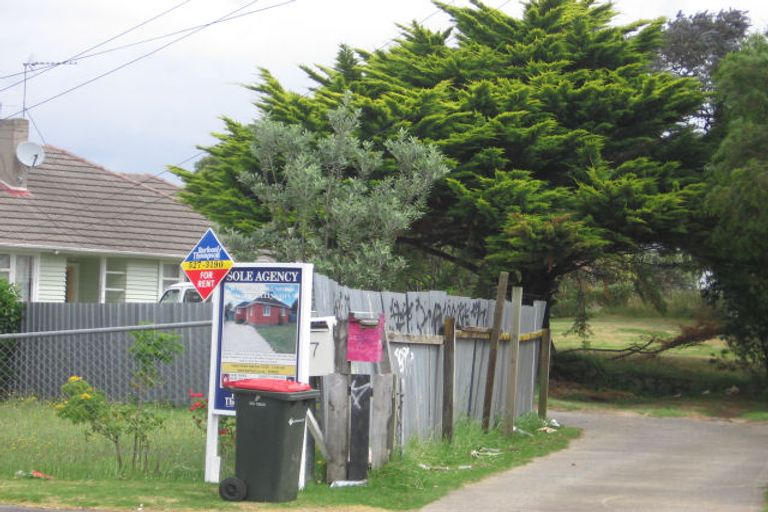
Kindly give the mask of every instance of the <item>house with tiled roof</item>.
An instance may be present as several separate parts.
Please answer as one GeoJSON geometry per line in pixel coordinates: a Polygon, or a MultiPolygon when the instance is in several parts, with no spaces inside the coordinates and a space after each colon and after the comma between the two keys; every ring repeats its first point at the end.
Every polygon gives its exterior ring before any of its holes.
{"type": "Polygon", "coordinates": [[[236,306],[234,318],[237,323],[246,323],[253,326],[282,325],[289,323],[291,320],[291,307],[270,295],[265,294],[251,301],[241,303],[236,306]]]}
{"type": "Polygon", "coordinates": [[[0,276],[18,284],[24,301],[47,302],[156,302],[165,287],[181,280],[180,263],[210,225],[206,219],[176,199],[177,187],[154,176],[123,174],[111,171],[61,149],[46,145],[43,164],[28,167],[19,161],[15,154],[18,145],[28,139],[28,123],[22,119],[0,120],[0,276]]]}

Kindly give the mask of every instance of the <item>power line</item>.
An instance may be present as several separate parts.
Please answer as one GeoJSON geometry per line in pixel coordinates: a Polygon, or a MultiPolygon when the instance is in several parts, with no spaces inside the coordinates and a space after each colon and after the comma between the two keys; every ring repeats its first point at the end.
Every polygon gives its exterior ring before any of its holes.
{"type": "Polygon", "coordinates": [[[82,61],[82,60],[103,55],[117,51],[133,47],[150,42],[168,38],[169,37],[194,30],[203,27],[226,22],[250,15],[251,14],[259,12],[264,9],[259,9],[255,10],[249,11],[232,16],[229,16],[219,20],[207,24],[199,25],[177,30],[175,31],[134,42],[92,53],[81,56],[78,60],[82,61]]]}
{"type": "MultiPolygon", "coordinates": [[[[62,61],[63,62],[74,60],[84,54],[111,42],[177,9],[190,2],[192,0],[185,0],[174,6],[127,29],[122,32],[84,50],[62,61]]],[[[31,76],[23,79],[5,87],[0,90],[2,92],[25,82],[43,74],[58,66],[59,63],[51,63],[49,67],[43,69],[31,76]]],[[[23,71],[21,74],[25,74],[23,71]]]]}
{"type": "MultiPolygon", "coordinates": [[[[114,73],[139,61],[151,56],[168,47],[199,32],[252,5],[260,0],[254,0],[241,7],[221,17],[175,39],[155,49],[140,56],[130,60],[114,68],[75,86],[65,90],[46,99],[27,107],[28,110],[38,107],[92,83],[98,80],[114,73]]],[[[265,11],[286,5],[294,2],[297,0],[286,0],[284,2],[253,11],[252,14],[265,11]]],[[[22,111],[18,111],[4,119],[11,118],[22,113],[22,111]]]]}
{"type": "MultiPolygon", "coordinates": [[[[204,26],[205,25],[197,25],[156,36],[95,52],[91,53],[80,52],[76,60],[80,61],[94,57],[100,56],[155,41],[165,39],[169,37],[191,31],[204,26]]],[[[237,19],[261,11],[259,10],[251,10],[213,22],[207,25],[218,24],[237,19]]],[[[21,76],[25,73],[23,71],[3,76],[0,76],[0,80],[10,78],[17,76],[21,76]]],[[[46,63],[48,68],[56,67],[61,63],[46,63]]],[[[22,82],[18,82],[7,87],[9,88],[22,82]]],[[[33,75],[27,79],[33,78],[38,75],[33,75]]],[[[6,89],[0,89],[1,92],[6,89]]]]}

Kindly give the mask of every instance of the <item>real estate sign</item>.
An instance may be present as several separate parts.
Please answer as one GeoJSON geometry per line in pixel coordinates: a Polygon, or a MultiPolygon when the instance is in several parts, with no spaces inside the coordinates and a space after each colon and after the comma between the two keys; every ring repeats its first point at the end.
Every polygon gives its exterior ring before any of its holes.
{"type": "Polygon", "coordinates": [[[277,378],[307,383],[309,379],[309,359],[313,265],[300,263],[236,263],[216,289],[213,298],[213,312],[209,393],[210,400],[206,449],[206,482],[218,482],[220,461],[217,446],[218,420],[221,415],[235,415],[233,393],[224,386],[227,382],[253,378],[277,378]]]}
{"type": "Polygon", "coordinates": [[[202,298],[202,300],[206,300],[235,264],[213,231],[210,227],[180,265],[185,273],[202,298]]]}
{"type": "Polygon", "coordinates": [[[221,284],[218,299],[213,303],[218,313],[215,336],[216,352],[214,410],[218,414],[232,414],[234,410],[233,393],[224,386],[229,382],[243,379],[260,378],[275,378],[306,382],[308,377],[312,265],[304,264],[242,263],[234,266],[221,284]]]}

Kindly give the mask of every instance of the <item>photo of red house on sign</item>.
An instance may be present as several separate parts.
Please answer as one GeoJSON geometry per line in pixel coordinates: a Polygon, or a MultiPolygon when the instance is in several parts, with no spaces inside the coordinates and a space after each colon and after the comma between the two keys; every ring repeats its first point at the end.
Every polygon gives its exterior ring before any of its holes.
{"type": "Polygon", "coordinates": [[[213,231],[210,227],[181,264],[183,270],[204,301],[208,298],[219,283],[223,280],[234,264],[231,258],[213,231]]]}

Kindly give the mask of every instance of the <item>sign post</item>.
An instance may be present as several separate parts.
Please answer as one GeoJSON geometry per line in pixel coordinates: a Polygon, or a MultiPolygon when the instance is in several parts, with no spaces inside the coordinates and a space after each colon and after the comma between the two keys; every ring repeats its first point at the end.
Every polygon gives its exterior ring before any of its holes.
{"type": "Polygon", "coordinates": [[[213,316],[206,457],[205,481],[215,483],[220,479],[220,459],[218,455],[218,417],[235,415],[233,392],[224,386],[235,380],[258,378],[277,378],[307,383],[309,379],[311,309],[313,265],[309,264],[291,263],[235,263],[215,290],[213,297],[213,316]]]}

